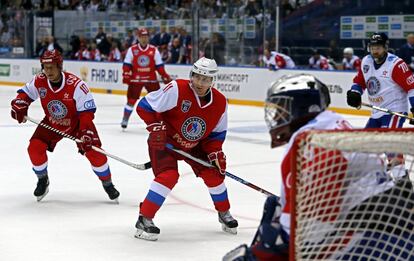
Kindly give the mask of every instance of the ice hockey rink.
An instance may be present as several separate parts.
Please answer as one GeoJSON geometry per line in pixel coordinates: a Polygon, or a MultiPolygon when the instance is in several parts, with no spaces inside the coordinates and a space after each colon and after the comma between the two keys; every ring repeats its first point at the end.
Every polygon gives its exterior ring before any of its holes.
{"type": "MultiPolygon", "coordinates": [[[[180,164],[180,180],[153,221],[162,230],[158,241],[150,242],[134,238],[135,225],[138,215],[138,204],[145,196],[153,177],[152,170],[140,171],[109,158],[114,184],[121,194],[119,204],[115,204],[108,199],[100,182],[92,171],[88,161],[78,153],[74,142],[67,139],[61,141],[49,158],[50,192],[41,202],[37,202],[33,194],[37,179],[32,170],[27,151],[29,140],[36,127],[33,123],[19,124],[10,118],[10,101],[15,97],[16,87],[0,86],[0,130],[1,144],[0,171],[1,175],[0,196],[0,260],[43,260],[220,260],[225,253],[243,243],[250,244],[260,220],[265,196],[258,192],[226,177],[232,215],[239,220],[238,235],[223,233],[207,189],[201,179],[195,177],[188,165],[180,164]]],[[[280,191],[279,165],[283,148],[270,150],[270,140],[264,120],[263,108],[256,107],[229,105],[229,128],[224,148],[227,157],[228,171],[276,194],[280,191]]],[[[94,94],[98,109],[96,114],[95,123],[106,151],[135,163],[144,163],[148,161],[145,125],[134,112],[126,132],[121,131],[120,125],[125,97],[117,95],[94,94]]],[[[29,108],[29,116],[39,120],[44,116],[38,100],[29,108]]],[[[368,117],[346,116],[355,127],[363,127],[368,117]]]]}

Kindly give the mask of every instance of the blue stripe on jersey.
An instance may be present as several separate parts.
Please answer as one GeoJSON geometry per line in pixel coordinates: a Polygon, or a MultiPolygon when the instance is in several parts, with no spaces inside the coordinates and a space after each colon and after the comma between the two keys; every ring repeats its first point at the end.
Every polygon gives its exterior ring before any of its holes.
{"type": "Polygon", "coordinates": [[[157,69],[161,67],[164,67],[164,64],[163,63],[155,66],[157,69]]]}
{"type": "Polygon", "coordinates": [[[228,131],[224,131],[220,132],[211,132],[209,136],[207,137],[210,139],[212,139],[224,141],[226,136],[226,132],[228,131]]]}
{"type": "Polygon", "coordinates": [[[123,66],[133,67],[132,66],[132,64],[126,63],[124,61],[123,66]]]}
{"type": "Polygon", "coordinates": [[[82,113],[89,112],[95,113],[96,112],[96,108],[91,109],[82,111],[78,111],[78,114],[82,113]]]}
{"type": "Polygon", "coordinates": [[[165,198],[159,194],[151,190],[150,189],[146,197],[148,200],[154,203],[159,206],[161,206],[165,200],[165,198]]]}
{"type": "Polygon", "coordinates": [[[227,188],[225,191],[219,194],[210,194],[213,201],[214,202],[219,202],[226,201],[228,199],[227,190],[227,188]]]}
{"type": "Polygon", "coordinates": [[[101,172],[97,171],[94,170],[95,174],[99,177],[105,177],[109,175],[110,175],[110,171],[109,166],[107,169],[101,172]]]}
{"type": "Polygon", "coordinates": [[[412,109],[414,106],[414,97],[409,97],[409,101],[412,109]]]}
{"type": "Polygon", "coordinates": [[[155,112],[155,110],[153,110],[151,106],[148,102],[145,97],[143,98],[142,98],[138,104],[138,106],[144,109],[145,111],[150,112],[155,112]]]}
{"type": "Polygon", "coordinates": [[[363,92],[362,87],[361,86],[357,84],[353,84],[351,87],[351,91],[352,90],[358,91],[362,96],[363,92]]]}
{"type": "Polygon", "coordinates": [[[33,167],[32,169],[35,173],[37,175],[47,174],[47,165],[44,169],[40,170],[35,170],[33,167]]]}

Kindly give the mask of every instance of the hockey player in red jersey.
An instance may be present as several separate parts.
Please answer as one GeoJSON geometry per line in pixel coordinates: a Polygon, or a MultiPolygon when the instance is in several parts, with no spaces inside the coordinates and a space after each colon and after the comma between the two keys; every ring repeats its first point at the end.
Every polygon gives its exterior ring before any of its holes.
{"type": "Polygon", "coordinates": [[[208,189],[224,231],[235,234],[237,230],[238,223],[231,215],[229,211],[230,207],[226,186],[224,182],[226,165],[226,157],[222,150],[222,146],[227,132],[227,101],[223,94],[213,87],[213,79],[218,70],[217,63],[213,60],[204,57],[195,62],[190,73],[190,80],[179,79],[171,82],[159,90],[148,94],[138,103],[137,110],[140,117],[146,122],[149,135],[148,142],[150,159],[155,177],[150,187],[148,194],[141,204],[139,216],[136,226],[137,230],[135,237],[150,240],[157,240],[160,230],[154,224],[152,220],[167,196],[177,182],[179,177],[177,166],[177,160],[183,160],[191,166],[196,176],[202,178],[208,189]],[[215,165],[216,169],[208,168],[186,159],[165,147],[167,143],[196,157],[210,162],[215,165]]]}
{"type": "MultiPolygon", "coordinates": [[[[407,114],[408,108],[408,101],[410,104],[411,112],[414,113],[414,76],[405,62],[400,58],[393,54],[387,52],[388,48],[388,38],[386,34],[382,33],[376,33],[371,36],[369,46],[370,53],[362,59],[361,65],[354,79],[351,88],[347,93],[347,102],[349,106],[360,108],[361,104],[361,97],[364,91],[367,90],[369,102],[373,105],[394,111],[407,114]]],[[[383,112],[374,109],[371,116],[366,124],[366,128],[402,128],[405,118],[383,112]]],[[[414,120],[409,122],[414,125],[414,120]]]]}
{"type": "Polygon", "coordinates": [[[124,108],[124,113],[121,125],[123,129],[127,128],[129,118],[136,102],[139,98],[143,87],[149,92],[155,91],[161,88],[157,79],[156,71],[160,74],[165,84],[171,81],[169,74],[165,71],[163,62],[160,54],[158,50],[155,46],[149,44],[149,34],[147,29],[141,28],[138,32],[139,43],[131,46],[127,52],[123,64],[123,83],[128,85],[127,98],[127,102],[124,108]]]}
{"type": "MultiPolygon", "coordinates": [[[[92,146],[101,147],[101,142],[93,121],[96,109],[94,100],[88,88],[84,82],[74,74],[62,71],[63,61],[61,54],[56,50],[53,51],[45,51],[40,60],[42,68],[42,72],[38,74],[22,88],[18,90],[18,95],[11,103],[11,116],[20,123],[25,122],[29,106],[34,101],[39,98],[45,115],[41,122],[70,135],[74,136],[84,142],[77,144],[80,152],[85,155],[90,162],[93,170],[102,183],[105,190],[111,200],[117,199],[120,194],[115,188],[112,182],[110,169],[105,155],[92,150],[92,146]]],[[[53,152],[56,144],[64,137],[39,125],[30,140],[28,151],[30,159],[33,165],[33,170],[39,179],[34,194],[39,202],[49,192],[48,164],[48,159],[46,151],[53,152]]]]}

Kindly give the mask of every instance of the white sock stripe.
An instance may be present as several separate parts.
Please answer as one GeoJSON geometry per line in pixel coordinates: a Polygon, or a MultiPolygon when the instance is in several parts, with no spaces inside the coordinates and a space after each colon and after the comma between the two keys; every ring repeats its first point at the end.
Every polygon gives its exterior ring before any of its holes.
{"type": "Polygon", "coordinates": [[[36,166],[34,165],[33,164],[33,169],[37,171],[41,171],[45,169],[45,167],[46,169],[48,165],[48,161],[47,161],[41,165],[36,166]]]}
{"type": "Polygon", "coordinates": [[[150,189],[151,191],[155,192],[160,195],[164,197],[165,198],[167,197],[171,190],[167,187],[155,181],[154,180],[151,184],[150,189]]]}
{"type": "Polygon", "coordinates": [[[107,163],[106,163],[103,165],[98,167],[92,166],[92,168],[93,170],[98,172],[102,172],[106,171],[109,167],[107,163]]]}
{"type": "Polygon", "coordinates": [[[127,104],[125,105],[125,109],[129,111],[133,111],[133,107],[127,104]]]}
{"type": "Polygon", "coordinates": [[[217,195],[222,193],[226,191],[226,186],[224,182],[221,183],[221,184],[215,187],[210,187],[208,188],[210,193],[210,194],[217,195]]]}

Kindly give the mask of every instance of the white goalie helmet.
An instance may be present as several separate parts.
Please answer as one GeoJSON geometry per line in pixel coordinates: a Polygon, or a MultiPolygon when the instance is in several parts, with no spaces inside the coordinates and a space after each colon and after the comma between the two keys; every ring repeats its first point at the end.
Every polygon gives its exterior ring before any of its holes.
{"type": "Polygon", "coordinates": [[[213,59],[202,57],[193,64],[193,67],[191,71],[190,76],[194,73],[210,77],[214,77],[218,71],[218,67],[216,61],[213,59]]]}
{"type": "Polygon", "coordinates": [[[353,48],[349,47],[345,48],[344,47],[343,54],[348,54],[353,55],[354,53],[354,52],[353,48]]]}

